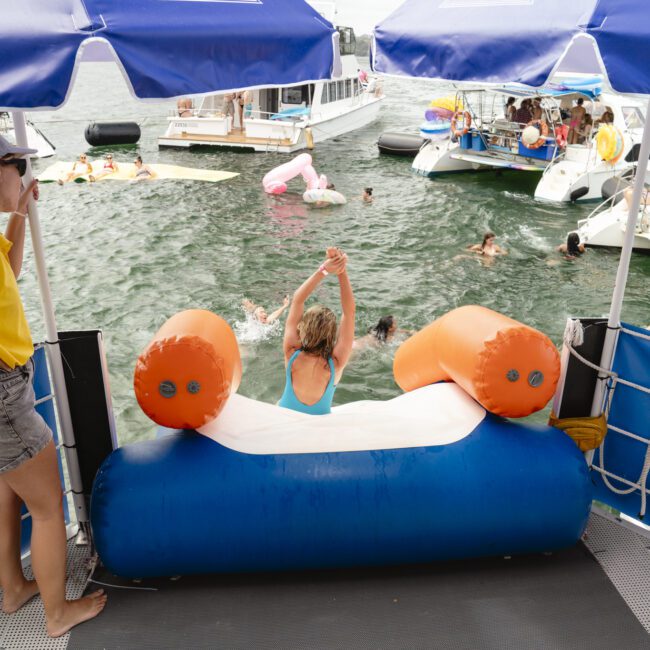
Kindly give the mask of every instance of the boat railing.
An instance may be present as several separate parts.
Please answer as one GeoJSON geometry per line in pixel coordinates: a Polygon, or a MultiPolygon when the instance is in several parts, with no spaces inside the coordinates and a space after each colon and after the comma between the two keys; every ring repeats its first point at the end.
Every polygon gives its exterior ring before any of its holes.
{"type": "MultiPolygon", "coordinates": [[[[578,228],[588,225],[592,219],[603,212],[612,208],[623,198],[625,193],[630,187],[627,185],[619,189],[609,197],[598,205],[586,218],[578,221],[578,228]]],[[[642,203],[639,207],[639,216],[641,217],[650,211],[650,205],[642,203]]]]}
{"type": "MultiPolygon", "coordinates": [[[[207,119],[211,118],[218,119],[223,119],[227,116],[223,111],[215,109],[188,109],[184,111],[185,115],[181,115],[178,110],[173,109],[169,111],[168,116],[173,119],[194,118],[200,118],[207,119]]],[[[309,115],[290,115],[282,116],[281,112],[268,112],[255,109],[248,114],[244,108],[244,120],[252,118],[270,120],[281,122],[293,122],[300,121],[309,115]]]]}

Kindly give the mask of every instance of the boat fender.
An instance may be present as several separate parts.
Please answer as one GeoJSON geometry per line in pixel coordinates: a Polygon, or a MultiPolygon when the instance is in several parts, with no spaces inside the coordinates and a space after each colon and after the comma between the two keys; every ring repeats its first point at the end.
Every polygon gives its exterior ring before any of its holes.
{"type": "Polygon", "coordinates": [[[87,126],[84,133],[86,141],[92,146],[102,146],[115,145],[134,144],[138,142],[141,136],[141,131],[139,125],[134,122],[115,122],[103,123],[93,122],[87,126]]]}
{"type": "Polygon", "coordinates": [[[560,375],[560,358],[557,350],[548,337],[536,330],[486,308],[478,306],[464,306],[448,313],[405,341],[396,352],[393,369],[395,381],[403,390],[408,391],[441,381],[454,381],[491,413],[507,417],[524,417],[544,408],[553,395],[560,375]]]}
{"type": "Polygon", "coordinates": [[[240,354],[236,338],[230,326],[220,317],[206,310],[187,310],[176,314],[166,321],[137,360],[134,379],[134,385],[137,401],[147,416],[159,425],[177,429],[194,429],[214,420],[222,410],[231,394],[236,391],[241,380],[242,370],[240,354]]]}
{"type": "Polygon", "coordinates": [[[571,191],[570,198],[570,202],[574,202],[578,200],[584,196],[589,192],[589,188],[585,186],[578,188],[572,192],[571,191]]]}
{"type": "Polygon", "coordinates": [[[529,122],[523,131],[521,137],[522,143],[529,149],[537,149],[546,143],[546,138],[549,132],[547,123],[543,120],[537,119],[529,122]]]}

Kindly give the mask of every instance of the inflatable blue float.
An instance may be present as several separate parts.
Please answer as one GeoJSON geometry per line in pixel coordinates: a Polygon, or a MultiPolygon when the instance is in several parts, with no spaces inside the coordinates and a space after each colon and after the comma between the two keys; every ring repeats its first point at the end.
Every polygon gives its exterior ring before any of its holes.
{"type": "Polygon", "coordinates": [[[183,312],[168,321],[139,360],[135,380],[136,395],[145,412],[160,424],[180,430],[115,450],[100,469],[93,489],[91,515],[95,542],[102,561],[112,572],[126,577],[380,565],[550,551],[571,545],[581,537],[590,511],[591,491],[586,462],[573,441],[556,428],[514,423],[486,411],[478,399],[500,415],[541,408],[552,395],[557,379],[557,351],[541,333],[482,308],[462,308],[445,316],[404,343],[395,357],[395,377],[406,393],[386,402],[364,401],[338,406],[326,417],[305,415],[235,394],[241,371],[235,338],[225,322],[206,311],[183,312]],[[461,348],[450,343],[467,339],[461,348]]]}

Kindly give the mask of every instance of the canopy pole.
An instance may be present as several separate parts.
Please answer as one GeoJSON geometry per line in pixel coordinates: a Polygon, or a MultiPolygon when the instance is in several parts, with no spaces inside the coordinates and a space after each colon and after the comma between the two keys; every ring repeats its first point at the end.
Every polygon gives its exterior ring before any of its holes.
{"type": "MultiPolygon", "coordinates": [[[[83,527],[89,520],[82,487],[81,475],[65,382],[54,309],[44,254],[44,248],[37,204],[31,196],[28,207],[28,217],[46,332],[46,350],[51,374],[54,393],[73,501],[77,520],[83,527]]],[[[13,111],[12,115],[17,146],[28,147],[25,115],[23,111],[13,111]]],[[[33,176],[30,160],[27,156],[27,168],[24,176],[25,184],[31,183],[33,176]]]]}
{"type": "MultiPolygon", "coordinates": [[[[646,119],[650,119],[650,98],[648,103],[643,135],[637,162],[637,166],[630,209],[629,209],[624,240],[617,272],[600,364],[601,369],[611,370],[620,326],[620,319],[625,289],[634,241],[635,230],[644,186],[645,178],[650,152],[650,127],[646,119]]],[[[607,374],[599,373],[594,394],[591,411],[592,416],[598,416],[603,409],[607,380],[607,374]]]]}

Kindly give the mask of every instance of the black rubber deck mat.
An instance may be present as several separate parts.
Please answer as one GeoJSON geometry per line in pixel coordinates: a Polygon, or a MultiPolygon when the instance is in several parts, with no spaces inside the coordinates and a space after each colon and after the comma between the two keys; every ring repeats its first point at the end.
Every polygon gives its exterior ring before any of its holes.
{"type": "Polygon", "coordinates": [[[154,588],[158,591],[105,588],[110,597],[103,615],[73,630],[68,648],[80,650],[135,648],[283,648],[369,648],[516,649],[650,649],[650,638],[590,553],[581,545],[550,556],[530,556],[507,559],[488,559],[380,569],[346,570],[295,573],[186,577],[175,580],[150,580],[135,584],[96,572],[95,580],[118,585],[154,588]]]}

